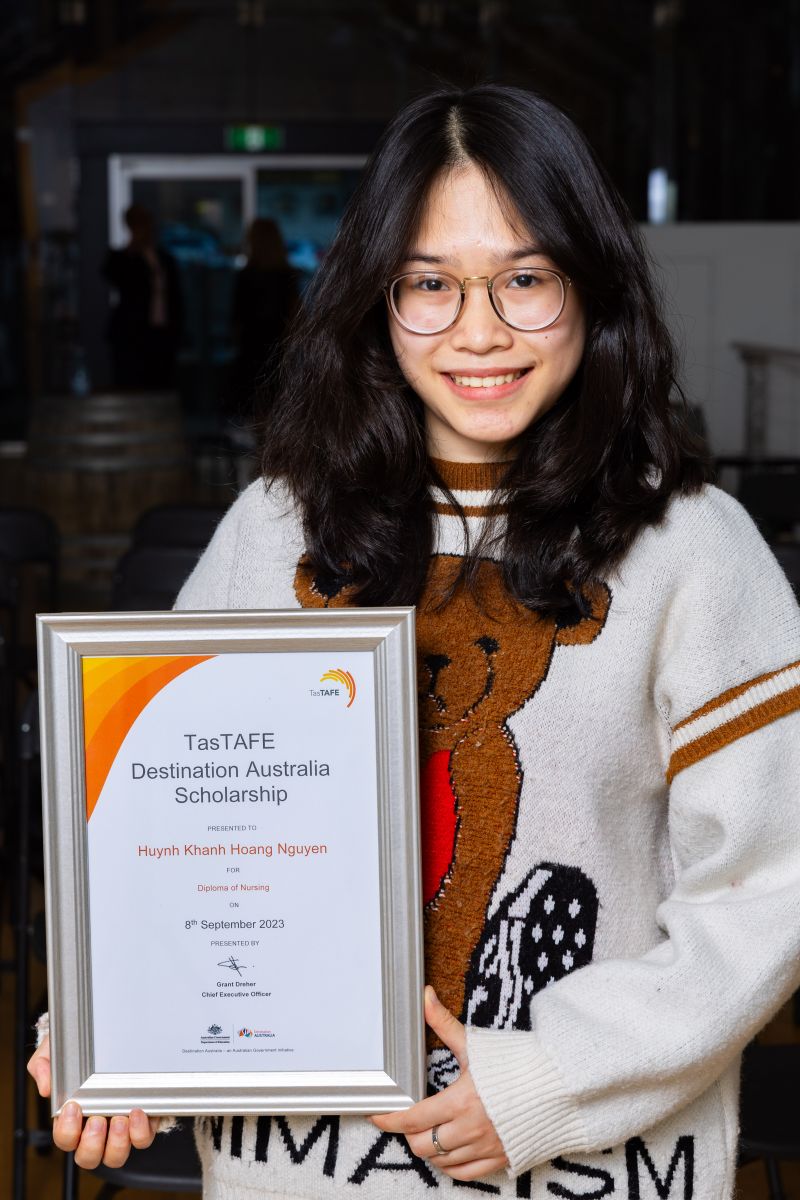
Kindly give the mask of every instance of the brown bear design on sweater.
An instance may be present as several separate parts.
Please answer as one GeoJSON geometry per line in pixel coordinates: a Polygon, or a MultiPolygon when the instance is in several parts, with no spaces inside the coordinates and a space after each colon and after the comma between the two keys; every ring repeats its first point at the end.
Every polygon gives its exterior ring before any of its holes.
{"type": "MultiPolygon", "coordinates": [[[[491,900],[514,836],[522,781],[518,753],[507,720],[533,697],[545,680],[556,647],[588,645],[601,633],[608,612],[611,594],[602,585],[587,592],[592,616],[565,625],[527,609],[507,594],[497,563],[485,558],[479,564],[476,599],[461,583],[444,606],[442,600],[461,563],[452,555],[434,555],[417,612],[417,628],[426,974],[443,1003],[469,1023],[491,1028],[528,1028],[527,998],[548,982],[591,960],[598,901],[593,884],[578,868],[541,862],[526,873],[522,882],[491,911],[491,900]]],[[[342,607],[351,602],[352,588],[322,579],[303,559],[295,572],[295,592],[303,607],[342,607]]],[[[433,1040],[432,1070],[438,1087],[454,1078],[455,1063],[433,1040]]]]}

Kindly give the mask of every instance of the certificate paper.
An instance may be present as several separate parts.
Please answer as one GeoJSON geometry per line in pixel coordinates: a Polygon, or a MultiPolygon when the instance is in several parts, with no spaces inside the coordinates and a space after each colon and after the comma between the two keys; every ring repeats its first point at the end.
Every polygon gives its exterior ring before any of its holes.
{"type": "Polygon", "coordinates": [[[363,652],[332,660],[329,653],[198,656],[83,658],[83,675],[96,1070],[105,1071],[194,1070],[199,1062],[230,1070],[378,1069],[382,1064],[380,910],[377,852],[377,789],[372,658],[363,652]],[[154,980],[167,984],[169,1005],[154,980]]]}
{"type": "Polygon", "coordinates": [[[43,806],[53,1113],[74,1098],[86,1113],[214,1114],[231,1113],[372,1113],[406,1108],[425,1094],[425,1067],[414,618],[413,608],[257,612],[52,614],[38,617],[43,806]]]}

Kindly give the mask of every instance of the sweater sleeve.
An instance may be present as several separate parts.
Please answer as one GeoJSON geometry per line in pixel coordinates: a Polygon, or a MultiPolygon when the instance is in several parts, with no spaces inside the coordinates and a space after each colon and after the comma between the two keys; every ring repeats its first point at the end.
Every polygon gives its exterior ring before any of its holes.
{"type": "Polygon", "coordinates": [[[481,1099],[502,1140],[514,1175],[559,1154],[593,1151],[617,1145],[677,1111],[710,1087],[798,984],[800,949],[800,615],[784,573],[738,503],[718,492],[710,506],[693,506],[678,539],[673,539],[672,588],[654,659],[653,701],[666,727],[664,770],[669,786],[669,839],[675,882],[656,915],[665,938],[639,958],[596,961],[551,985],[531,1000],[531,1032],[468,1029],[468,1063],[481,1099]]]}

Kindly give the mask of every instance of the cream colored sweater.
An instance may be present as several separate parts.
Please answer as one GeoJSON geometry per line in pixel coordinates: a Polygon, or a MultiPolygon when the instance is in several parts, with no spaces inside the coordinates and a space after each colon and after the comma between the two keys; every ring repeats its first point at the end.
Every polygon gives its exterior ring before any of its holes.
{"type": "MultiPolygon", "coordinates": [[[[218,1118],[196,1122],[208,1197],[218,1200],[336,1197],[369,1200],[478,1192],[509,1197],[651,1200],[722,1200],[732,1193],[737,1134],[738,1057],[742,1048],[798,983],[800,915],[800,614],[787,581],[748,516],[730,496],[710,487],[695,497],[674,499],[661,526],[642,531],[620,568],[591,597],[592,617],[562,628],[523,609],[504,592],[495,561],[482,563],[483,613],[461,592],[441,611],[433,601],[463,550],[462,526],[442,494],[434,497],[438,535],[428,585],[418,610],[427,975],[443,1000],[468,1024],[469,1065],[481,1098],[504,1143],[512,1169],[479,1183],[458,1184],[411,1154],[405,1143],[358,1118],[218,1118]]],[[[302,528],[284,492],[255,483],[236,501],[178,599],[185,609],[278,608],[346,603],[302,564],[302,528]]],[[[447,464],[441,468],[477,532],[494,482],[493,468],[447,464]]],[[[439,1087],[454,1079],[458,1069],[445,1047],[430,1046],[431,1085],[439,1087]]],[[[320,981],[319,1004],[329,987],[346,981],[320,981]]]]}

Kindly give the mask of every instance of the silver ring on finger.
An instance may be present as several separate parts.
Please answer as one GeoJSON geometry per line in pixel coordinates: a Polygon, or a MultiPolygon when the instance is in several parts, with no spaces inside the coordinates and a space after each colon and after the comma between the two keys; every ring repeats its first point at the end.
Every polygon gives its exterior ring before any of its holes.
{"type": "Polygon", "coordinates": [[[440,1155],[450,1153],[440,1142],[438,1135],[439,1125],[432,1127],[431,1134],[432,1142],[436,1153],[440,1155]]]}

